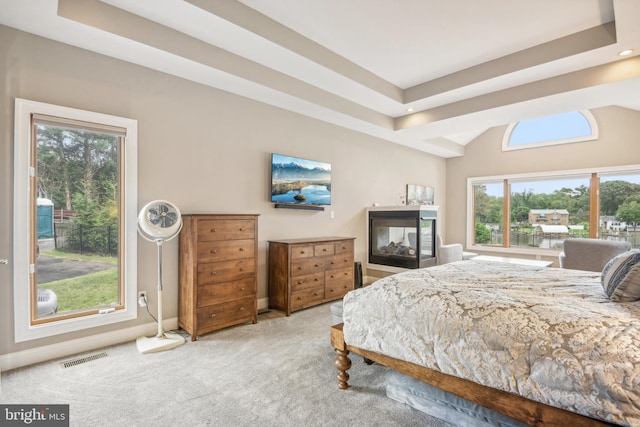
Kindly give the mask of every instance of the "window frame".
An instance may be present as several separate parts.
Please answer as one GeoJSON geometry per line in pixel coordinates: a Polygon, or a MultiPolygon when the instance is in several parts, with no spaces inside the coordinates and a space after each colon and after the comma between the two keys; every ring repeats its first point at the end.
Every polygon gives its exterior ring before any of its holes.
{"type": "MultiPolygon", "coordinates": [[[[510,144],[512,134],[516,127],[521,122],[516,122],[509,124],[503,136],[502,145],[502,151],[509,151],[545,147],[564,144],[597,140],[599,136],[599,131],[596,119],[590,111],[586,110],[579,110],[578,112],[586,119],[590,126],[591,130],[591,134],[586,136],[571,137],[523,144],[512,146],[510,144]]],[[[544,117],[540,117],[541,120],[544,117]]]]}
{"type": "Polygon", "coordinates": [[[546,249],[532,249],[509,246],[510,214],[510,198],[511,198],[509,181],[548,180],[556,178],[560,180],[569,178],[590,176],[591,181],[590,192],[590,238],[599,238],[599,214],[600,210],[599,189],[600,175],[618,174],[622,175],[633,174],[640,174],[640,164],[623,166],[541,172],[477,177],[467,177],[466,245],[471,250],[491,252],[543,256],[557,256],[562,250],[546,249]],[[503,246],[487,246],[475,243],[475,230],[474,185],[493,184],[503,182],[503,228],[506,232],[503,238],[503,246]]]}
{"type": "Polygon", "coordinates": [[[23,99],[15,97],[14,138],[14,207],[13,248],[14,266],[13,273],[14,309],[14,325],[15,343],[52,336],[125,321],[137,319],[137,227],[137,120],[23,99]],[[33,214],[36,208],[36,201],[31,188],[31,181],[36,172],[31,163],[35,148],[32,121],[33,114],[43,115],[122,128],[127,130],[120,161],[122,170],[121,197],[123,218],[121,218],[123,242],[120,248],[124,253],[120,256],[120,269],[122,277],[124,308],[109,312],[101,312],[46,322],[33,322],[30,306],[32,299],[31,273],[35,270],[35,244],[31,245],[31,239],[35,239],[35,222],[33,214]]]}

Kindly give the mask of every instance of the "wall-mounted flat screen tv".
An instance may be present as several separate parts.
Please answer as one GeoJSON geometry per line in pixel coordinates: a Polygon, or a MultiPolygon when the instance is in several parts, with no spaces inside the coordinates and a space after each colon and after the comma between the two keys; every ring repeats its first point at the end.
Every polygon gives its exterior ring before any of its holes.
{"type": "Polygon", "coordinates": [[[323,162],[287,156],[273,153],[272,157],[271,174],[271,199],[272,203],[303,205],[331,205],[331,164],[323,162]]]}

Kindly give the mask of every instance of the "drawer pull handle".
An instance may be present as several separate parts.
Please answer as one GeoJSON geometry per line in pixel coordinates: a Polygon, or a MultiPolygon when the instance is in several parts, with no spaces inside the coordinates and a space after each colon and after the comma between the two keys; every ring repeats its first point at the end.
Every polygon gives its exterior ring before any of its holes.
{"type": "Polygon", "coordinates": [[[213,271],[212,270],[211,275],[215,276],[217,273],[217,271],[213,271]]]}
{"type": "Polygon", "coordinates": [[[298,284],[302,284],[305,282],[302,280],[300,280],[296,283],[298,284]]]}
{"type": "Polygon", "coordinates": [[[331,261],[330,264],[333,265],[336,263],[333,261],[331,261]]]}
{"type": "Polygon", "coordinates": [[[299,266],[298,269],[298,270],[302,270],[305,268],[303,266],[299,266]]]}
{"type": "Polygon", "coordinates": [[[333,275],[329,276],[333,279],[336,277],[333,275]]]}
{"type": "Polygon", "coordinates": [[[239,230],[239,231],[244,232],[246,229],[244,227],[240,227],[239,230]]]}
{"type": "Polygon", "coordinates": [[[217,253],[217,250],[216,249],[212,249],[210,252],[210,253],[215,254],[217,253]]]}
{"type": "Polygon", "coordinates": [[[305,252],[306,251],[302,250],[301,249],[300,254],[305,254],[305,252]]]}
{"type": "Polygon", "coordinates": [[[214,233],[217,232],[217,229],[215,228],[213,228],[209,231],[214,233]]]}
{"type": "Polygon", "coordinates": [[[244,287],[240,289],[242,293],[243,292],[245,291],[245,288],[244,287]]]}
{"type": "Polygon", "coordinates": [[[318,296],[318,293],[316,292],[315,291],[313,295],[315,296],[318,296]]]}
{"type": "Polygon", "coordinates": [[[239,251],[242,252],[244,251],[244,248],[239,248],[239,251]]]}
{"type": "Polygon", "coordinates": [[[239,311],[240,310],[241,311],[245,311],[245,308],[244,307],[240,307],[239,311]]]}
{"type": "Polygon", "coordinates": [[[316,282],[320,280],[317,278],[315,278],[314,281],[316,281],[316,282]]]}
{"type": "Polygon", "coordinates": [[[322,251],[325,252],[328,250],[325,248],[323,248],[322,251]]]}
{"type": "Polygon", "coordinates": [[[214,314],[213,312],[210,316],[210,318],[215,318],[216,316],[215,312],[214,314]]]}
{"type": "Polygon", "coordinates": [[[320,265],[319,264],[315,264],[315,267],[320,267],[320,265]]]}
{"type": "Polygon", "coordinates": [[[245,271],[245,269],[246,268],[242,267],[240,269],[241,272],[245,271]]]}

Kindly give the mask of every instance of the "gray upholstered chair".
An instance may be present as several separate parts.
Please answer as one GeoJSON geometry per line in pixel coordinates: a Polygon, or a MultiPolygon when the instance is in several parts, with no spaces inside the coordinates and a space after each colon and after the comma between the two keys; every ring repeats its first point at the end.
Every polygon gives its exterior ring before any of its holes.
{"type": "Polygon", "coordinates": [[[477,256],[477,253],[463,251],[463,246],[460,244],[449,244],[445,245],[442,238],[440,234],[437,234],[436,239],[436,248],[437,264],[439,265],[461,260],[466,260],[471,259],[477,256]]]}
{"type": "Polygon", "coordinates": [[[564,239],[563,250],[559,256],[559,264],[561,268],[592,271],[596,272],[602,271],[607,262],[617,255],[630,250],[631,246],[629,242],[623,241],[604,240],[596,239],[564,239]]]}
{"type": "Polygon", "coordinates": [[[459,261],[463,259],[463,248],[462,244],[443,244],[443,240],[440,234],[437,234],[436,239],[436,248],[437,264],[446,264],[452,262],[459,261]]]}

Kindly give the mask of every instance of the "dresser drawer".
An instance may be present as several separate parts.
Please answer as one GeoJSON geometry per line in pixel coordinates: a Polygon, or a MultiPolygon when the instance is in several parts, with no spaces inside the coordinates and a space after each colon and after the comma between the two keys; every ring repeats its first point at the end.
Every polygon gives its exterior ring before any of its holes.
{"type": "Polygon", "coordinates": [[[310,246],[293,246],[291,249],[291,259],[293,260],[302,258],[306,258],[313,257],[314,255],[314,249],[312,245],[308,245],[310,246]]]}
{"type": "Polygon", "coordinates": [[[337,280],[345,280],[353,282],[353,267],[346,267],[348,268],[343,268],[328,270],[325,273],[325,283],[330,283],[337,280]]]}
{"type": "Polygon", "coordinates": [[[353,268],[354,259],[352,254],[346,254],[335,255],[327,258],[325,264],[326,269],[346,268],[348,267],[353,268]]]}
{"type": "Polygon", "coordinates": [[[324,290],[326,300],[327,299],[337,299],[341,298],[348,292],[354,288],[353,281],[348,279],[342,279],[330,282],[326,282],[324,290]]]}
{"type": "Polygon", "coordinates": [[[333,243],[330,243],[326,244],[318,244],[314,245],[314,254],[316,257],[323,256],[333,255],[335,250],[334,245],[333,243]]]}
{"type": "Polygon", "coordinates": [[[255,244],[254,240],[245,240],[214,241],[208,242],[199,242],[197,252],[199,262],[225,261],[250,258],[254,258],[255,251],[254,246],[255,244]]]}
{"type": "Polygon", "coordinates": [[[291,262],[291,269],[290,273],[292,277],[309,274],[317,272],[321,272],[325,270],[325,259],[321,257],[315,257],[311,258],[302,258],[291,262]]]}
{"type": "Polygon", "coordinates": [[[317,272],[319,273],[310,274],[296,277],[291,279],[291,288],[292,292],[297,290],[306,289],[313,287],[318,287],[323,288],[325,281],[325,272],[317,272]]]}
{"type": "Polygon", "coordinates": [[[353,257],[354,249],[354,242],[351,240],[346,241],[338,242],[334,244],[334,248],[335,254],[348,254],[353,257]]]}
{"type": "Polygon", "coordinates": [[[251,320],[255,314],[256,308],[256,300],[253,298],[246,298],[241,300],[209,306],[198,310],[197,315],[198,329],[204,329],[217,326],[222,326],[244,319],[251,320]]]}
{"type": "Polygon", "coordinates": [[[300,309],[310,305],[313,305],[320,302],[324,300],[324,287],[317,288],[311,288],[292,291],[291,298],[291,309],[294,310],[300,309]]]}
{"type": "Polygon", "coordinates": [[[254,296],[256,292],[255,285],[255,280],[251,278],[240,280],[236,280],[229,282],[205,285],[198,286],[197,295],[197,307],[204,307],[233,300],[248,298],[254,296]]]}
{"type": "Polygon", "coordinates": [[[232,240],[253,239],[255,234],[255,221],[251,220],[229,219],[213,219],[209,220],[202,220],[198,221],[198,238],[200,242],[207,241],[232,240]]]}
{"type": "Polygon", "coordinates": [[[197,281],[198,285],[204,285],[214,283],[219,283],[237,279],[252,278],[255,276],[255,260],[250,258],[245,259],[210,263],[202,263],[197,265],[198,276],[197,281]]]}

